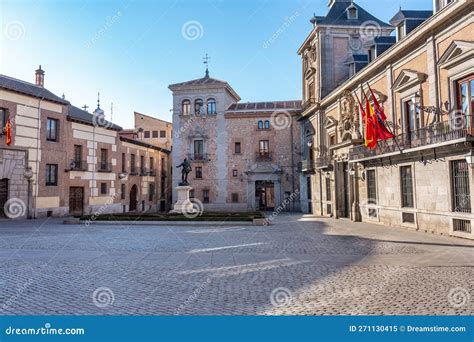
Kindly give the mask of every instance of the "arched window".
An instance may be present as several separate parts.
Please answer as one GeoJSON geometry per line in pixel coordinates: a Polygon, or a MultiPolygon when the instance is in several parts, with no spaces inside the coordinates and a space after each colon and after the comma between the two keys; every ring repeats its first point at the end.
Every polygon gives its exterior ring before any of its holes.
{"type": "Polygon", "coordinates": [[[188,100],[184,100],[182,103],[182,115],[190,115],[191,113],[191,102],[188,100]]]}
{"type": "Polygon", "coordinates": [[[264,127],[263,122],[264,121],[260,120],[258,122],[258,129],[263,129],[264,127]]]}
{"type": "Polygon", "coordinates": [[[204,104],[202,99],[196,99],[195,102],[195,115],[198,115],[205,114],[204,111],[204,104]]]}
{"type": "Polygon", "coordinates": [[[208,98],[207,105],[207,114],[216,114],[216,100],[213,98],[209,99],[208,98]]]}
{"type": "Polygon", "coordinates": [[[265,120],[264,124],[264,128],[266,129],[270,129],[270,124],[269,120],[265,120]]]}

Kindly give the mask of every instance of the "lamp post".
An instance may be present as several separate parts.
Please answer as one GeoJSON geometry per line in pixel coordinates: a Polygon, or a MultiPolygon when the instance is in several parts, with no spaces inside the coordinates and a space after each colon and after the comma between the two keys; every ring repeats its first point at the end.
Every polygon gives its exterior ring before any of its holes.
{"type": "Polygon", "coordinates": [[[27,218],[30,219],[31,219],[30,210],[30,206],[31,186],[31,180],[33,176],[32,168],[30,167],[26,167],[24,171],[23,175],[27,181],[27,218]]]}

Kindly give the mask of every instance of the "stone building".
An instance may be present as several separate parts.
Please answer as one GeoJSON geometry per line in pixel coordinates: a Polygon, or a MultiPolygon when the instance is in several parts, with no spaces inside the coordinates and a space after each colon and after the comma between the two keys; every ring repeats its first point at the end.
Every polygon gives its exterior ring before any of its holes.
{"type": "MultiPolygon", "coordinates": [[[[266,210],[299,210],[299,200],[293,201],[295,192],[299,193],[299,182],[297,172],[297,167],[299,160],[299,125],[296,120],[301,110],[301,101],[249,103],[239,103],[240,97],[227,82],[211,78],[207,70],[205,77],[191,81],[170,85],[170,89],[173,93],[173,148],[172,155],[173,171],[186,157],[192,164],[193,170],[189,176],[188,180],[193,188],[191,195],[202,202],[206,211],[243,211],[266,210]]],[[[180,172],[173,172],[173,190],[181,182],[180,172]]]]}
{"type": "MultiPolygon", "coordinates": [[[[301,197],[303,211],[323,216],[378,223],[473,239],[471,202],[474,159],[473,155],[472,116],[474,109],[474,18],[472,1],[459,0],[455,1],[434,0],[434,11],[398,11],[390,22],[395,36],[387,37],[389,30],[383,23],[370,19],[372,28],[369,35],[366,22],[350,21],[350,9],[363,14],[363,9],[352,1],[330,1],[330,13],[337,9],[339,20],[335,28],[323,18],[313,18],[313,30],[299,50],[303,63],[304,104],[301,122],[301,141],[303,153],[300,182],[302,186],[301,197]],[[349,71],[335,60],[330,68],[348,76],[326,89],[310,83],[328,78],[324,57],[327,52],[321,51],[320,32],[325,32],[326,44],[335,30],[340,31],[342,27],[359,32],[360,43],[353,42],[357,35],[347,37],[346,63],[352,66],[349,71]],[[366,95],[373,103],[368,84],[388,117],[387,124],[397,138],[378,142],[375,149],[370,150],[363,144],[364,126],[356,96],[363,100],[366,95]],[[316,51],[308,64],[306,58],[316,51]]],[[[341,61],[345,51],[339,50],[341,61]]]]}
{"type": "Polygon", "coordinates": [[[172,145],[172,123],[167,121],[155,118],[141,113],[135,112],[134,114],[135,130],[138,135],[138,139],[147,143],[149,143],[162,148],[171,149],[172,145]]]}
{"type": "Polygon", "coordinates": [[[0,74],[0,122],[2,131],[9,117],[12,128],[12,144],[7,147],[4,137],[0,136],[0,216],[7,216],[11,218],[78,215],[87,214],[138,211],[163,211],[169,209],[171,200],[169,171],[170,163],[170,150],[140,141],[119,136],[122,128],[107,121],[99,105],[93,114],[74,106],[64,99],[53,94],[44,87],[44,72],[40,67],[36,72],[36,83],[34,84],[6,76],[0,74]],[[135,174],[132,165],[136,164],[139,171],[135,174]],[[133,155],[135,159],[135,163],[131,162],[133,155]]]}

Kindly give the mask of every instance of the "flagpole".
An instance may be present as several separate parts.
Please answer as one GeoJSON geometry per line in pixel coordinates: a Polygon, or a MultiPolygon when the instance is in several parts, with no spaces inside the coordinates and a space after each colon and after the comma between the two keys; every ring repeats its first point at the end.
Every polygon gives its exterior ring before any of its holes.
{"type": "MultiPolygon", "coordinates": [[[[396,138],[396,136],[392,130],[391,130],[389,126],[385,125],[385,123],[384,122],[384,126],[393,136],[392,140],[393,139],[396,145],[400,152],[401,153],[403,153],[402,149],[400,147],[396,138]]],[[[373,99],[373,101],[375,97],[373,92],[371,88],[369,83],[367,81],[366,83],[371,93],[373,99]]]]}

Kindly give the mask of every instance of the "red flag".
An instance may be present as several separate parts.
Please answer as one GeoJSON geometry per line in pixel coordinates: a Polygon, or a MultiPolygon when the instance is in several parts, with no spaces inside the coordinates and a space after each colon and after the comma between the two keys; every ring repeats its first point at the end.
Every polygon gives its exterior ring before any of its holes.
{"type": "Polygon", "coordinates": [[[361,112],[362,120],[365,121],[366,114],[362,104],[359,98],[358,97],[357,93],[355,94],[358,102],[359,106],[361,112]]]}
{"type": "Polygon", "coordinates": [[[375,113],[385,122],[387,119],[387,117],[384,112],[383,109],[378,102],[371,88],[370,89],[370,85],[368,85],[372,96],[372,101],[373,99],[375,113]]]}
{"type": "Polygon", "coordinates": [[[11,132],[11,125],[10,120],[8,117],[4,130],[6,137],[6,143],[8,146],[11,145],[12,141],[11,132]]]}
{"type": "Polygon", "coordinates": [[[379,103],[376,98],[372,90],[368,84],[368,86],[372,96],[372,98],[374,105],[374,111],[375,115],[374,119],[374,123],[376,131],[377,137],[380,140],[384,140],[394,138],[394,135],[389,131],[385,125],[385,121],[387,120],[387,117],[379,103]]]}

